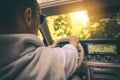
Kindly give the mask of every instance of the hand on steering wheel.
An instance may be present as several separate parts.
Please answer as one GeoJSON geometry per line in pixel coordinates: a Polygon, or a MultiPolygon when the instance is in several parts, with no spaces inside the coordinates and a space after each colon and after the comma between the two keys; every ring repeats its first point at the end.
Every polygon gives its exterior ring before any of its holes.
{"type": "Polygon", "coordinates": [[[56,44],[60,44],[58,43],[65,41],[69,41],[69,43],[73,45],[78,49],[78,54],[79,52],[78,57],[78,61],[76,70],[79,69],[79,68],[81,65],[83,61],[84,57],[84,50],[80,42],[79,43],[79,39],[78,39],[74,36],[73,36],[69,38],[64,38],[57,41],[53,43],[50,47],[54,48],[54,47],[58,45],[56,44]]]}

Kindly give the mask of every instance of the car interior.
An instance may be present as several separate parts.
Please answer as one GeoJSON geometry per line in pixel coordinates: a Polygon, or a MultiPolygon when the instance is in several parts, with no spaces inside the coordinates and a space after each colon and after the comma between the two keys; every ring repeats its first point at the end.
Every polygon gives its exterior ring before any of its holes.
{"type": "Polygon", "coordinates": [[[68,43],[68,37],[72,35],[75,35],[79,37],[80,49],[79,55],[78,64],[77,68],[75,72],[68,80],[120,80],[120,1],[118,0],[38,0],[42,13],[46,15],[46,19],[42,25],[41,23],[40,32],[42,36],[41,40],[42,39],[46,46],[52,45],[55,47],[61,47],[68,43]],[[69,16],[74,14],[74,12],[79,12],[82,16],[83,17],[78,17],[81,18],[81,22],[75,21],[75,16],[72,18],[69,16]],[[67,21],[69,17],[71,21],[67,21]],[[85,16],[83,15],[86,15],[88,19],[87,20],[85,16]],[[73,23],[73,22],[77,22],[78,23],[73,23]],[[87,24],[82,24],[85,23],[87,24]]]}

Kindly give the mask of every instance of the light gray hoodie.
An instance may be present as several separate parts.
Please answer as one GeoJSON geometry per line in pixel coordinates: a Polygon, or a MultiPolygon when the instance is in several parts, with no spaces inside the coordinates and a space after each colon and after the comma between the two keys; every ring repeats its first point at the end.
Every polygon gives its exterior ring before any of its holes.
{"type": "Polygon", "coordinates": [[[77,60],[78,54],[77,50],[73,45],[69,44],[66,45],[61,48],[52,48],[44,47],[43,43],[40,40],[37,36],[30,34],[3,34],[5,35],[0,35],[0,80],[65,80],[69,77],[71,76],[71,75],[75,70],[77,64],[77,60]]]}

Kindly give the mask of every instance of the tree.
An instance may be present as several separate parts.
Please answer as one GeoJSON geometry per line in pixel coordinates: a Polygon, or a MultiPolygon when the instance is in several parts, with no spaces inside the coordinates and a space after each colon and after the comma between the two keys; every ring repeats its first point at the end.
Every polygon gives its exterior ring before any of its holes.
{"type": "MultiPolygon", "coordinates": [[[[112,16],[108,19],[104,19],[106,20],[100,21],[90,22],[88,26],[87,27],[83,27],[82,23],[81,22],[77,23],[73,23],[73,20],[72,22],[70,14],[64,14],[55,16],[51,16],[47,18],[47,22],[52,36],[53,40],[57,40],[64,37],[68,37],[72,35],[75,35],[79,37],[80,38],[88,39],[95,38],[119,38],[120,40],[120,11],[119,11],[115,13],[111,13],[107,14],[112,16]],[[73,25],[74,24],[76,25],[73,25]]],[[[97,17],[98,16],[94,17],[97,18],[97,17]]],[[[75,20],[74,22],[76,22],[75,20]]]]}

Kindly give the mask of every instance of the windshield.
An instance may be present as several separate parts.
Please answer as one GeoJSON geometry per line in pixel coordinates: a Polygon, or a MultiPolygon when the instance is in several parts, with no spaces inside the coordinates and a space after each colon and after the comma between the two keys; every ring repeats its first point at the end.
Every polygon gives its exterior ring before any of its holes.
{"type": "Polygon", "coordinates": [[[106,13],[97,14],[91,15],[88,14],[87,10],[83,10],[81,11],[73,12],[64,14],[49,16],[46,18],[49,29],[52,37],[54,41],[55,41],[62,38],[68,37],[74,35],[76,35],[78,38],[83,39],[87,39],[104,38],[120,38],[120,10],[119,10],[112,12],[106,14],[106,13]],[[103,15],[103,14],[105,14],[104,18],[103,15]]]}

